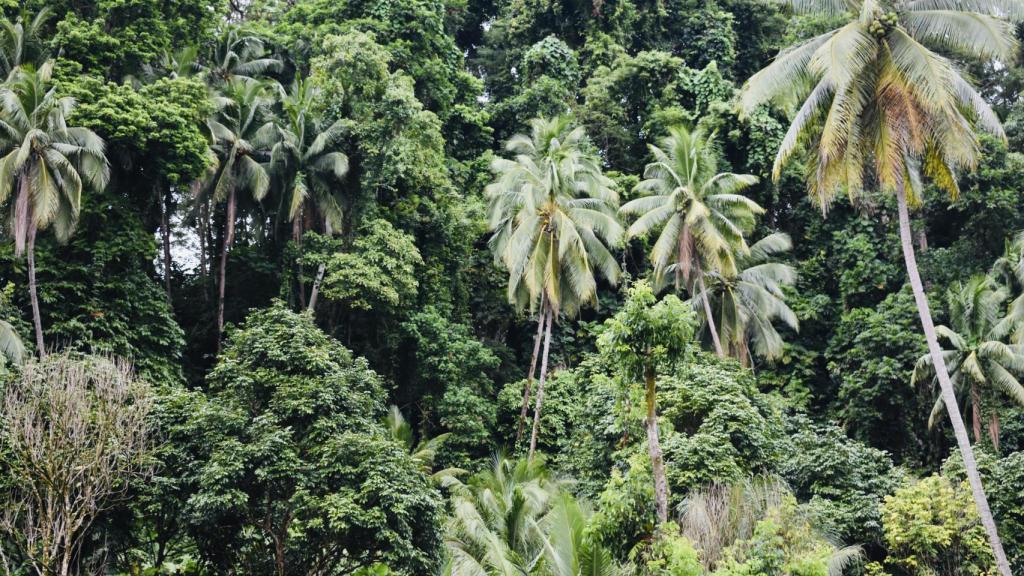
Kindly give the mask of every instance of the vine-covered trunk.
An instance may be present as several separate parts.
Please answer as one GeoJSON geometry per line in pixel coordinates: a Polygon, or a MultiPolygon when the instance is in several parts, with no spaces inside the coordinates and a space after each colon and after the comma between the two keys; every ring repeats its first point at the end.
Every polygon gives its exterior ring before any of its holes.
{"type": "Polygon", "coordinates": [[[538,317],[534,343],[529,371],[525,386],[520,415],[518,420],[515,445],[518,446],[521,439],[523,430],[527,416],[530,396],[540,350],[541,342],[543,338],[543,330],[546,319],[546,313],[544,307],[544,299],[542,294],[541,307],[541,312],[538,317]]]}
{"type": "Polygon", "coordinates": [[[656,375],[653,365],[646,367],[644,375],[646,388],[645,394],[646,406],[646,427],[649,455],[651,462],[656,504],[656,508],[659,525],[668,522],[668,504],[669,494],[658,430],[656,403],[656,375]]]}
{"type": "Polygon", "coordinates": [[[927,299],[917,267],[907,202],[902,184],[896,190],[899,220],[900,238],[907,271],[930,354],[941,389],[941,393],[964,463],[965,468],[977,510],[988,537],[999,573],[1003,576],[1012,576],[1008,562],[986,496],[966,428],[963,421],[952,384],[942,356],[927,299]]]}
{"type": "Polygon", "coordinates": [[[35,337],[39,357],[42,358],[46,356],[46,352],[43,334],[40,308],[38,299],[34,251],[37,228],[33,215],[30,212],[29,217],[27,239],[27,252],[30,298],[33,318],[35,337]]]}
{"type": "Polygon", "coordinates": [[[544,389],[547,373],[549,353],[551,337],[552,324],[555,313],[549,307],[546,314],[545,332],[544,337],[543,350],[541,362],[541,370],[537,388],[536,400],[529,452],[528,456],[531,460],[535,452],[540,426],[540,420],[543,403],[544,389]]]}
{"type": "Polygon", "coordinates": [[[223,240],[221,257],[219,269],[218,288],[218,329],[217,352],[220,353],[220,340],[224,331],[225,294],[226,280],[226,271],[229,249],[233,241],[235,229],[236,201],[236,194],[233,186],[228,194],[225,222],[225,232],[223,240]]]}

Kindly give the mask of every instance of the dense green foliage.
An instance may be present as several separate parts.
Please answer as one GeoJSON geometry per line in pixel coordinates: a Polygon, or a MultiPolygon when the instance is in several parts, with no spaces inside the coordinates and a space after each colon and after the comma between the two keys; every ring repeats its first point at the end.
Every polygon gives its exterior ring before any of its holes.
{"type": "Polygon", "coordinates": [[[143,391],[146,439],[140,465],[116,476],[75,543],[37,546],[75,551],[46,574],[147,574],[663,576],[997,575],[997,561],[971,481],[977,468],[1012,570],[1024,571],[1024,119],[1019,3],[1008,0],[829,1],[699,0],[0,0],[0,395],[12,403],[0,416],[0,572],[21,576],[40,563],[24,542],[26,475],[14,407],[42,406],[59,387],[50,365],[87,372],[113,357],[127,360],[143,391]],[[925,337],[901,242],[910,238],[943,358],[978,460],[963,456],[925,337]]]}

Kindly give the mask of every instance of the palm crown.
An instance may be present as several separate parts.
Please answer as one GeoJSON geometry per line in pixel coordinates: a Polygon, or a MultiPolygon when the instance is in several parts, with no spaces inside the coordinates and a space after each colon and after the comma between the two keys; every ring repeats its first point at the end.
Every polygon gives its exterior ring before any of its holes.
{"type": "Polygon", "coordinates": [[[17,255],[22,253],[31,230],[52,227],[59,241],[66,241],[73,231],[78,218],[83,188],[88,185],[98,190],[105,187],[109,174],[102,139],[88,128],[68,126],[67,118],[75,108],[75,100],[69,97],[58,97],[50,83],[51,61],[35,71],[30,68],[16,69],[9,83],[0,89],[0,166],[0,206],[14,193],[12,224],[17,255]]]}
{"type": "Polygon", "coordinates": [[[740,102],[746,112],[767,101],[796,93],[803,100],[777,153],[774,169],[775,179],[795,151],[807,144],[815,151],[808,168],[809,189],[817,203],[825,209],[842,189],[856,195],[864,187],[869,161],[874,163],[874,179],[887,190],[910,183],[909,198],[919,195],[917,174],[923,173],[951,194],[957,194],[956,170],[975,166],[979,152],[975,131],[976,127],[1003,136],[997,117],[953,61],[932,49],[984,59],[1010,59],[1015,51],[1014,29],[1004,18],[1019,20],[1024,14],[1022,4],[1010,0],[790,0],[795,11],[848,19],[842,27],[811,38],[779,54],[775,61],[747,81],[740,102]]]}
{"type": "Polygon", "coordinates": [[[209,129],[214,138],[213,148],[221,162],[211,184],[211,191],[215,201],[223,201],[231,191],[249,190],[255,200],[261,200],[269,189],[269,176],[266,169],[255,156],[266,152],[269,144],[268,135],[273,125],[265,121],[272,101],[267,85],[258,81],[234,79],[224,86],[222,94],[214,99],[218,111],[209,121],[209,129]]]}
{"type": "Polygon", "coordinates": [[[531,120],[531,135],[515,135],[505,146],[515,159],[497,159],[491,164],[497,178],[486,190],[490,203],[490,227],[494,232],[490,243],[497,259],[502,260],[510,273],[509,300],[519,305],[533,304],[542,296],[552,310],[573,313],[584,303],[596,301],[596,271],[613,283],[617,281],[620,267],[607,247],[621,242],[622,228],[615,215],[617,196],[610,179],[602,174],[596,157],[585,150],[583,129],[571,127],[567,117],[531,120]]]}
{"type": "Polygon", "coordinates": [[[757,182],[756,176],[719,173],[712,137],[699,129],[691,132],[681,127],[673,127],[658,146],[649,146],[654,160],[645,167],[644,178],[635,189],[644,195],[623,205],[620,213],[639,216],[627,230],[628,237],[645,236],[660,226],[661,230],[652,252],[656,284],[662,284],[668,274],[675,272],[677,286],[680,276],[689,280],[691,267],[702,264],[709,269],[731,272],[736,268],[735,255],[747,252],[744,236],[754,225],[756,216],[764,212],[758,204],[737,193],[757,182]]]}
{"type": "Polygon", "coordinates": [[[286,187],[285,193],[288,206],[288,219],[295,221],[307,200],[312,202],[334,230],[341,228],[342,207],[334,191],[334,184],[346,175],[349,165],[347,155],[334,149],[342,134],[342,122],[338,121],[329,126],[324,126],[314,111],[317,90],[308,82],[297,78],[288,94],[282,95],[281,102],[284,114],[281,122],[272,125],[278,139],[271,151],[272,167],[284,176],[286,187]]]}

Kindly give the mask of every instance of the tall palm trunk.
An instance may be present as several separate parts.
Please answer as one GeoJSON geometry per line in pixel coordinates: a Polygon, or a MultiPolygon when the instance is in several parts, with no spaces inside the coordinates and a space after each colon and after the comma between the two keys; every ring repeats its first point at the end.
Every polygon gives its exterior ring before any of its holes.
{"type": "Polygon", "coordinates": [[[540,418],[542,409],[545,384],[546,380],[553,319],[555,315],[554,311],[549,306],[546,315],[545,331],[540,376],[537,388],[536,402],[528,458],[532,459],[535,452],[540,426],[540,418]]]}
{"type": "Polygon", "coordinates": [[[46,351],[44,342],[40,309],[37,292],[36,271],[34,254],[35,240],[37,231],[37,227],[30,209],[29,218],[27,240],[27,252],[30,298],[33,315],[33,319],[36,343],[40,359],[46,356],[46,351]]]}
{"type": "Polygon", "coordinates": [[[225,232],[222,245],[221,261],[219,266],[218,291],[218,335],[217,352],[220,353],[220,340],[224,330],[225,295],[226,279],[226,271],[229,249],[233,241],[235,230],[236,202],[236,193],[234,187],[231,187],[227,201],[225,223],[225,232]]]}
{"type": "Polygon", "coordinates": [[[171,250],[170,215],[169,217],[171,196],[169,189],[165,194],[161,194],[160,188],[158,185],[156,188],[158,198],[160,199],[161,211],[161,231],[163,255],[163,264],[166,296],[169,304],[172,303],[171,264],[172,266],[171,250]]]}
{"type": "Polygon", "coordinates": [[[655,492],[656,507],[659,524],[665,524],[668,520],[668,505],[669,491],[665,472],[662,452],[660,444],[656,408],[656,373],[652,363],[645,370],[646,427],[649,456],[651,461],[655,492]]]}
{"type": "MultiPolygon", "coordinates": [[[[324,277],[326,266],[325,262],[321,262],[318,268],[317,274],[313,284],[307,310],[314,312],[318,298],[319,289],[324,277]]],[[[330,239],[333,235],[332,227],[328,218],[324,215],[324,227],[326,236],[330,239]]]]}
{"type": "MultiPolygon", "coordinates": [[[[301,255],[301,244],[303,231],[304,215],[304,207],[293,217],[292,224],[292,238],[300,255],[301,255]]],[[[297,285],[299,302],[300,308],[306,308],[307,305],[305,292],[304,273],[301,257],[296,263],[297,285]]]]}
{"type": "Polygon", "coordinates": [[[517,447],[521,439],[523,430],[527,416],[531,390],[537,365],[546,317],[545,302],[544,296],[542,293],[541,302],[541,310],[537,322],[537,326],[528,377],[525,386],[520,415],[518,420],[515,444],[517,447]]]}
{"type": "Polygon", "coordinates": [[[906,196],[901,182],[897,190],[897,196],[900,236],[907,271],[930,354],[941,389],[941,394],[963,459],[966,472],[980,518],[988,536],[998,570],[1002,576],[1012,576],[1008,562],[985,493],[967,431],[963,422],[954,391],[944,362],[931,315],[928,302],[917,267],[906,196]]]}

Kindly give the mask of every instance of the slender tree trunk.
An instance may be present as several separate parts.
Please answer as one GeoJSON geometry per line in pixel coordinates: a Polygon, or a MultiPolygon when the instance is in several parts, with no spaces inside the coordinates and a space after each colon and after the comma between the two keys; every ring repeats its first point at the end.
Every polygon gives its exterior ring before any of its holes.
{"type": "Polygon", "coordinates": [[[541,370],[537,388],[536,401],[529,453],[527,458],[532,459],[535,452],[540,426],[540,418],[543,404],[544,388],[546,380],[551,336],[552,324],[555,313],[549,308],[546,314],[547,318],[545,326],[545,332],[541,365],[541,370]]]}
{"type": "Polygon", "coordinates": [[[669,493],[660,443],[656,407],[656,373],[653,365],[649,365],[645,370],[646,397],[646,426],[649,455],[651,462],[654,485],[657,515],[659,524],[665,524],[668,520],[668,509],[669,493]]]}
{"type": "Polygon", "coordinates": [[[537,365],[546,317],[546,313],[543,294],[541,300],[541,312],[538,318],[537,326],[528,377],[525,385],[522,405],[517,427],[515,445],[518,446],[521,439],[524,426],[527,416],[531,390],[537,365]]]}
{"type": "Polygon", "coordinates": [[[975,441],[975,443],[981,444],[982,439],[982,425],[981,402],[980,394],[976,384],[972,382],[970,391],[972,408],[972,425],[975,441]]]}
{"type": "Polygon", "coordinates": [[[220,343],[224,330],[225,295],[226,279],[226,271],[229,249],[233,241],[235,229],[236,195],[233,186],[229,193],[227,201],[225,224],[225,232],[223,240],[218,282],[218,337],[217,352],[220,352],[220,343]]]}
{"type": "Polygon", "coordinates": [[[928,347],[940,386],[943,400],[954,431],[958,446],[963,458],[966,472],[980,518],[988,536],[998,570],[1002,576],[1012,576],[997,528],[990,509],[967,432],[963,422],[956,398],[937,338],[927,299],[917,267],[906,197],[901,183],[896,191],[897,198],[901,244],[906,266],[928,347]]]}
{"type": "Polygon", "coordinates": [[[304,209],[300,209],[299,214],[296,214],[292,222],[292,238],[298,251],[300,259],[296,264],[298,293],[300,307],[304,309],[307,305],[305,291],[303,266],[301,262],[301,246],[304,218],[304,209]]]}
{"type": "Polygon", "coordinates": [[[172,293],[171,270],[172,265],[171,250],[170,215],[170,190],[161,195],[159,186],[157,186],[157,192],[161,207],[161,231],[163,254],[163,262],[165,287],[168,303],[172,305],[172,293]]]}
{"type": "MultiPolygon", "coordinates": [[[[204,229],[205,219],[205,206],[199,207],[199,215],[197,216],[196,229],[200,254],[199,259],[200,273],[205,279],[208,273],[207,258],[206,254],[207,250],[207,236],[204,229]]],[[[206,293],[204,290],[204,297],[206,293]]]]}
{"type": "Polygon", "coordinates": [[[1001,429],[999,416],[997,411],[993,409],[989,422],[989,433],[991,442],[997,455],[999,452],[999,444],[1000,431],[1001,429]]]}
{"type": "Polygon", "coordinates": [[[41,316],[37,290],[36,272],[34,252],[37,227],[33,216],[30,209],[27,236],[27,253],[30,297],[33,319],[36,344],[40,359],[46,356],[46,350],[43,335],[41,316]]]}
{"type": "MultiPolygon", "coordinates": [[[[319,266],[312,288],[308,306],[308,311],[314,312],[318,298],[319,289],[325,274],[326,264],[322,262],[319,266]]],[[[330,239],[333,235],[332,227],[327,217],[325,215],[324,220],[325,234],[330,239]]]]}

